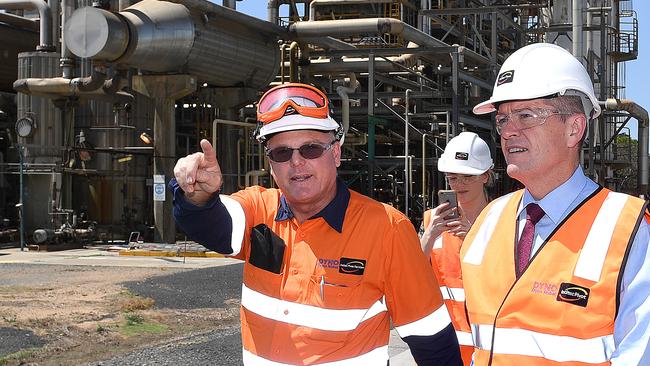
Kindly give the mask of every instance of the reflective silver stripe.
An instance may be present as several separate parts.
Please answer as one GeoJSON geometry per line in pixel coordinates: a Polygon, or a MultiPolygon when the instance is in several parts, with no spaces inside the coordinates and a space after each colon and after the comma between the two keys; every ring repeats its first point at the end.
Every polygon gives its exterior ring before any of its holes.
{"type": "MultiPolygon", "coordinates": [[[[495,328],[494,354],[509,354],[543,358],[557,362],[565,362],[602,363],[609,361],[615,349],[614,339],[613,335],[582,339],[573,337],[548,334],[521,329],[495,328]]],[[[489,325],[480,325],[472,324],[472,331],[476,347],[489,352],[492,339],[493,326],[489,325]]]]}
{"type": "Polygon", "coordinates": [[[623,193],[610,192],[603,203],[591,227],[577,263],[574,271],[574,275],[591,281],[598,282],[600,278],[607,254],[618,219],[629,197],[623,193]]]}
{"type": "Polygon", "coordinates": [[[476,265],[480,265],[484,256],[488,244],[491,238],[504,208],[514,193],[511,193],[495,200],[490,206],[489,210],[484,219],[481,225],[469,246],[467,251],[463,259],[463,262],[476,265]]]}
{"type": "Polygon", "coordinates": [[[436,334],[446,327],[451,324],[451,319],[446,307],[443,303],[440,307],[430,314],[425,317],[413,322],[403,325],[395,327],[396,332],[397,331],[401,338],[414,335],[421,336],[435,335],[436,334]]]}
{"type": "MultiPolygon", "coordinates": [[[[324,363],[318,363],[313,365],[328,366],[347,366],[370,365],[386,365],[389,359],[388,346],[381,346],[367,353],[354,357],[339,361],[324,363]]],[[[291,364],[280,363],[265,359],[250,352],[243,348],[243,363],[247,366],[291,366],[291,364]]]]}
{"type": "Polygon", "coordinates": [[[463,288],[452,288],[445,286],[440,286],[440,290],[443,298],[445,300],[451,300],[461,302],[465,301],[465,293],[463,288]]]}
{"type": "Polygon", "coordinates": [[[441,249],[442,247],[442,234],[435,239],[434,244],[432,248],[433,249],[441,249]]]}
{"type": "Polygon", "coordinates": [[[246,219],[244,211],[239,202],[226,195],[220,195],[220,199],[231,217],[232,225],[231,242],[232,256],[237,255],[241,250],[246,224],[246,219]]]}
{"type": "Polygon", "coordinates": [[[456,330],[456,333],[458,341],[460,345],[471,346],[473,346],[473,338],[471,333],[469,332],[460,331],[456,330]]]}
{"type": "Polygon", "coordinates": [[[388,310],[382,300],[384,299],[377,300],[369,309],[351,309],[339,310],[322,308],[315,306],[296,303],[274,298],[255,291],[243,284],[242,288],[241,305],[248,310],[263,317],[277,321],[300,326],[329,331],[350,331],[356,329],[360,323],[388,310]]]}

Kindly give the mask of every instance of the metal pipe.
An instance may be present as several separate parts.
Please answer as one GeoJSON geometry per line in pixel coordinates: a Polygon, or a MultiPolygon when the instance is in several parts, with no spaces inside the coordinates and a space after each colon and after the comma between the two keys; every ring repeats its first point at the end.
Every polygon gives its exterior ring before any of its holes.
{"type": "Polygon", "coordinates": [[[51,26],[52,16],[50,7],[44,0],[0,0],[0,9],[8,9],[17,10],[30,9],[28,10],[36,9],[39,13],[39,44],[36,48],[37,51],[47,52],[55,50],[52,40],[51,26]]]}
{"type": "Polygon", "coordinates": [[[349,129],[349,120],[350,112],[349,97],[348,93],[352,93],[356,91],[358,84],[356,77],[356,74],[352,73],[350,75],[350,86],[348,87],[342,85],[337,87],[336,90],[338,94],[342,99],[342,122],[344,130],[344,138],[349,129]]]}
{"type": "Polygon", "coordinates": [[[267,3],[267,20],[271,23],[275,25],[277,25],[277,24],[279,20],[279,0],[269,0],[267,3]]]}
{"type": "MultiPolygon", "coordinates": [[[[61,53],[60,64],[62,72],[61,76],[67,79],[71,79],[73,76],[74,65],[75,63],[74,56],[67,46],[65,32],[61,32],[60,38],[61,40],[61,53]]],[[[73,10],[74,2],[70,0],[61,0],[61,24],[65,25],[68,18],[73,10]]]]}
{"type": "Polygon", "coordinates": [[[20,235],[21,251],[24,251],[25,245],[25,241],[24,234],[25,230],[24,225],[24,203],[23,205],[24,197],[24,148],[21,144],[17,144],[18,150],[20,167],[19,190],[19,203],[17,206],[19,210],[20,228],[20,235]]]}
{"type": "Polygon", "coordinates": [[[243,122],[223,119],[215,119],[214,118],[212,128],[213,126],[212,141],[213,146],[216,146],[217,142],[217,128],[219,124],[229,125],[236,126],[252,128],[255,128],[257,125],[254,123],[243,122]]]}
{"type": "Polygon", "coordinates": [[[426,163],[426,136],[432,135],[428,133],[422,133],[422,160],[421,167],[422,165],[421,185],[422,189],[423,207],[427,208],[428,194],[429,191],[426,186],[426,174],[427,170],[426,163]]]}
{"type": "Polygon", "coordinates": [[[223,0],[222,5],[223,3],[223,6],[231,9],[236,10],[236,0],[223,0]]]}
{"type": "Polygon", "coordinates": [[[405,174],[405,184],[404,188],[405,196],[405,215],[408,216],[409,214],[409,206],[410,184],[409,147],[409,141],[410,119],[410,96],[412,92],[411,88],[405,91],[405,133],[404,137],[405,141],[404,155],[404,162],[405,166],[404,170],[405,174]]]}
{"type": "MultiPolygon", "coordinates": [[[[304,22],[298,22],[294,23],[289,26],[289,32],[299,39],[303,37],[336,36],[343,36],[367,33],[373,33],[399,35],[407,41],[411,41],[422,47],[450,47],[447,43],[424,33],[413,27],[399,20],[390,18],[367,18],[365,19],[350,19],[304,22]]],[[[490,64],[490,60],[479,54],[463,47],[458,47],[458,51],[472,60],[484,64],[490,64]]]]}
{"type": "Polygon", "coordinates": [[[573,0],[572,13],[572,36],[573,34],[572,44],[573,48],[572,49],[573,56],[582,62],[583,42],[583,21],[582,17],[583,7],[584,0],[573,0]]]}
{"type": "MultiPolygon", "coordinates": [[[[632,100],[626,99],[621,99],[609,98],[604,102],[600,103],[608,110],[618,111],[622,110],[627,112],[638,121],[638,149],[637,153],[638,157],[637,194],[643,194],[647,199],[648,195],[649,171],[649,159],[648,155],[649,149],[648,131],[649,123],[649,116],[647,110],[636,103],[632,100]]],[[[602,154],[600,159],[603,159],[602,154]]]]}
{"type": "Polygon", "coordinates": [[[295,41],[294,41],[290,44],[289,49],[289,80],[290,82],[294,82],[296,81],[294,77],[295,69],[295,60],[294,53],[295,49],[299,47],[299,43],[295,41]]]}
{"type": "Polygon", "coordinates": [[[28,18],[26,18],[9,13],[0,13],[0,22],[5,23],[14,27],[34,31],[39,31],[39,22],[28,18]]]}
{"type": "Polygon", "coordinates": [[[309,15],[310,13],[309,21],[314,21],[316,13],[315,9],[317,6],[328,5],[347,5],[366,4],[387,3],[391,3],[393,0],[312,0],[309,7],[309,15]]]}

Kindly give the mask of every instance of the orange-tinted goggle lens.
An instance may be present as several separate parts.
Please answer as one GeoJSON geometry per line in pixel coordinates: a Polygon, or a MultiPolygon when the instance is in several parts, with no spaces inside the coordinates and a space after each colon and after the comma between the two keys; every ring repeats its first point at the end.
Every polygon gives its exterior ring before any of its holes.
{"type": "Polygon", "coordinates": [[[287,107],[291,105],[298,113],[319,118],[327,118],[328,114],[327,106],[328,104],[326,96],[318,90],[304,85],[293,85],[289,84],[275,88],[270,90],[263,96],[258,104],[257,113],[259,122],[270,122],[281,118],[284,114],[287,107]]]}

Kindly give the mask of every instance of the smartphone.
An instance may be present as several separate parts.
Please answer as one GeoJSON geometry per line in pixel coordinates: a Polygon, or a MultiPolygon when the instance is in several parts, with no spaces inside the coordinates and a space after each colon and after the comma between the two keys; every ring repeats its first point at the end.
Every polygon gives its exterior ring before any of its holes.
{"type": "MultiPolygon", "coordinates": [[[[448,201],[450,208],[458,207],[458,204],[456,192],[453,190],[438,190],[438,204],[440,205],[448,201]]],[[[447,219],[456,218],[460,217],[457,209],[445,218],[447,219]]]]}

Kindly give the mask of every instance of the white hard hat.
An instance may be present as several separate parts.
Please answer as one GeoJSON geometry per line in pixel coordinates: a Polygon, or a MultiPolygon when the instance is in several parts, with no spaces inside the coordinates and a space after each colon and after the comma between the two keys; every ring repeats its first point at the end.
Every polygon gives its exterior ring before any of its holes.
{"type": "Polygon", "coordinates": [[[493,161],[491,157],[490,150],[486,142],[479,137],[476,133],[470,132],[461,132],[460,134],[449,141],[442,155],[438,160],[438,170],[443,172],[460,174],[477,175],[483,174],[493,166],[493,161]]]}
{"type": "Polygon", "coordinates": [[[521,48],[508,57],[503,64],[494,85],[492,97],[488,100],[477,105],[473,109],[474,114],[484,114],[494,112],[496,108],[495,104],[507,101],[535,99],[555,95],[580,95],[587,118],[595,118],[602,112],[594,92],[592,83],[583,65],[570,53],[561,47],[548,43],[536,43],[521,48]]]}

